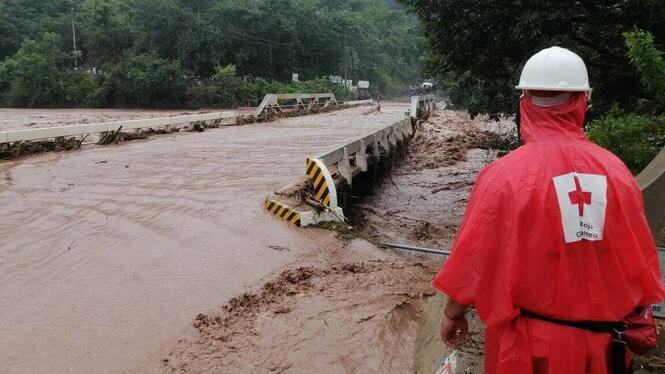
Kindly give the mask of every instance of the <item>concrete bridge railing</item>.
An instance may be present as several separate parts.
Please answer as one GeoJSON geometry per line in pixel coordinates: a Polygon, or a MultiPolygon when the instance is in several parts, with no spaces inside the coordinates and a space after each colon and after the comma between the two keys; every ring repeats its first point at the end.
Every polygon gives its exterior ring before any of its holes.
{"type": "Polygon", "coordinates": [[[314,107],[327,107],[336,103],[336,99],[334,93],[314,93],[312,94],[266,94],[262,101],[255,111],[255,116],[259,116],[270,110],[280,112],[288,108],[291,109],[300,109],[308,111],[314,107]]]}
{"type": "Polygon", "coordinates": [[[423,95],[419,96],[412,96],[409,114],[410,118],[415,119],[413,120],[420,118],[421,113],[430,111],[435,109],[435,99],[433,95],[423,95]]]}
{"type": "Polygon", "coordinates": [[[192,123],[204,121],[217,121],[217,125],[230,125],[234,124],[239,114],[238,110],[209,113],[170,117],[109,122],[44,128],[12,130],[4,131],[0,131],[0,144],[17,142],[22,141],[31,141],[64,137],[78,136],[100,134],[112,131],[117,131],[121,126],[123,131],[127,131],[145,129],[152,129],[167,128],[171,126],[181,126],[192,123]]]}

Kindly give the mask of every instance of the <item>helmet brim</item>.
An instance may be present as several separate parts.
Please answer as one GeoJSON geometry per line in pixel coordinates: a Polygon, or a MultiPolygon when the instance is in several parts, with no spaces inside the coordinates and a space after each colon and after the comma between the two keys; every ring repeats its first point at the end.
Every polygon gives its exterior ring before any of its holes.
{"type": "Polygon", "coordinates": [[[571,87],[553,87],[535,86],[519,85],[514,88],[521,90],[529,90],[550,91],[573,92],[591,92],[592,90],[591,88],[571,87]]]}

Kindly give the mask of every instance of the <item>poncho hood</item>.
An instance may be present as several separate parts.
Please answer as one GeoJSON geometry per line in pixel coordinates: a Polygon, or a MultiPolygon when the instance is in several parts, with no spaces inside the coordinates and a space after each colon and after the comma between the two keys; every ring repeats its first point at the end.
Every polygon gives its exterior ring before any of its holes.
{"type": "Polygon", "coordinates": [[[520,135],[524,143],[555,142],[581,140],[586,139],[583,129],[584,121],[588,103],[586,96],[581,93],[576,93],[566,102],[559,105],[548,107],[542,107],[535,105],[529,95],[523,95],[520,101],[520,135]]]}

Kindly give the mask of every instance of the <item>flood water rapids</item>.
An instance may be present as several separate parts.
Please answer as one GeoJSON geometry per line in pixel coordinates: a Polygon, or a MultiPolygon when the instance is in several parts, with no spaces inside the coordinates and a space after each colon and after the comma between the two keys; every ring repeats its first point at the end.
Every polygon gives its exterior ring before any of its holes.
{"type": "Polygon", "coordinates": [[[0,373],[105,373],[130,371],[159,356],[162,347],[181,335],[199,311],[217,307],[313,248],[320,247],[320,231],[294,228],[268,214],[261,205],[265,196],[303,175],[306,158],[402,119],[409,104],[383,104],[381,113],[367,113],[368,106],[239,127],[229,127],[198,133],[172,134],[111,146],[92,146],[73,152],[43,154],[0,164],[0,373]],[[270,245],[290,250],[275,251],[270,245]]]}

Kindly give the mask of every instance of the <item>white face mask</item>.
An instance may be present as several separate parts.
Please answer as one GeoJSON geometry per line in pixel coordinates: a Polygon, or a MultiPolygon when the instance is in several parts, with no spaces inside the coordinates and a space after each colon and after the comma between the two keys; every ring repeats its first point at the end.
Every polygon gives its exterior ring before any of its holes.
{"type": "Polygon", "coordinates": [[[562,104],[568,101],[572,95],[570,92],[565,92],[555,96],[550,97],[530,96],[531,100],[534,105],[541,107],[550,107],[562,104]]]}

